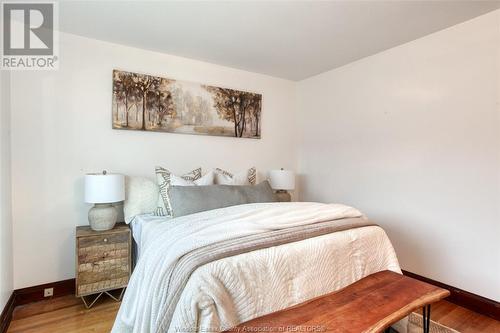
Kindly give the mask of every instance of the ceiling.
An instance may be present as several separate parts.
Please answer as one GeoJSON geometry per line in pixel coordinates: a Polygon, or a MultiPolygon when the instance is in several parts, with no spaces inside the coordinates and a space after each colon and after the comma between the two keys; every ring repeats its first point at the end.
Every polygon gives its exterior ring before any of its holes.
{"type": "Polygon", "coordinates": [[[242,1],[222,2],[218,1],[184,2],[147,1],[59,1],[59,24],[61,30],[87,37],[200,60],[292,80],[301,80],[437,31],[491,11],[500,7],[500,1],[399,1],[302,1],[258,1],[254,2],[242,1]]]}

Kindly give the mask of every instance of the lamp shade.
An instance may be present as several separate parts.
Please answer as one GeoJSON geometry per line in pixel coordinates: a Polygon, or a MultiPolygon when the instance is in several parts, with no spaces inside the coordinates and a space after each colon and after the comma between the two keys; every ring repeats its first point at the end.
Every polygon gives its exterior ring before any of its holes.
{"type": "Polygon", "coordinates": [[[125,199],[124,182],[124,176],[120,174],[94,174],[89,174],[85,175],[85,203],[112,203],[122,201],[125,199]]]}
{"type": "Polygon", "coordinates": [[[269,178],[271,186],[274,190],[294,190],[295,186],[295,175],[293,171],[289,170],[285,170],[281,169],[282,170],[271,170],[269,173],[269,178]]]}

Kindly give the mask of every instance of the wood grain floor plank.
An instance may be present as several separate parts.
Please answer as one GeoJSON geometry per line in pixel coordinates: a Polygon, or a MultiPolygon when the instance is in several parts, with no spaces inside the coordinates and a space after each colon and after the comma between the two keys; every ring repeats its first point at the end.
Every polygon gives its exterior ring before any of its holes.
{"type": "Polygon", "coordinates": [[[13,319],[9,328],[8,333],[16,333],[21,332],[25,333],[38,332],[65,333],[104,332],[109,332],[112,326],[120,304],[109,299],[104,299],[90,309],[86,310],[81,301],[73,296],[68,296],[48,301],[44,301],[30,304],[23,307],[14,313],[13,319]]]}
{"type": "MultiPolygon", "coordinates": [[[[120,304],[109,299],[105,298],[99,301],[94,308],[89,310],[85,309],[81,301],[73,296],[65,296],[46,301],[38,302],[19,307],[15,311],[8,333],[108,333],[112,326],[120,304]]],[[[463,333],[500,333],[500,322],[445,301],[432,305],[432,320],[457,330],[463,333]]]]}
{"type": "Polygon", "coordinates": [[[441,324],[452,328],[462,333],[500,333],[500,322],[494,319],[477,313],[449,302],[443,301],[433,304],[431,314],[433,320],[441,324]]]}
{"type": "Polygon", "coordinates": [[[33,304],[29,304],[20,306],[16,308],[13,314],[13,320],[21,319],[34,316],[38,314],[54,311],[59,309],[73,306],[77,305],[81,305],[81,300],[73,296],[62,296],[64,297],[55,298],[42,302],[37,303],[39,306],[33,306],[33,304]]]}

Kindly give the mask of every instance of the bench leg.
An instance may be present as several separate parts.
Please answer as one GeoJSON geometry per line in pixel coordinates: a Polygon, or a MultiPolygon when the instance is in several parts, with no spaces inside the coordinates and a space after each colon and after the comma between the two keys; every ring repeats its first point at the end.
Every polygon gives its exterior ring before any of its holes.
{"type": "Polygon", "coordinates": [[[430,304],[423,306],[423,332],[425,333],[429,333],[430,327],[430,320],[431,310],[431,306],[430,304]]]}

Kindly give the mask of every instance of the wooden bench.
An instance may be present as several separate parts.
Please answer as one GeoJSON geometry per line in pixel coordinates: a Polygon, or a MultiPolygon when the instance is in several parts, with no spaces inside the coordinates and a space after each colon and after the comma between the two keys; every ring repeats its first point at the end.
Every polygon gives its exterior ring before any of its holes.
{"type": "Polygon", "coordinates": [[[382,271],[366,277],[345,288],[333,293],[325,295],[287,309],[260,317],[234,327],[226,332],[271,333],[291,332],[296,333],[339,332],[345,333],[380,332],[387,330],[393,324],[419,308],[423,308],[423,331],[428,333],[430,322],[430,305],[448,296],[450,291],[389,271],[382,271]]]}

